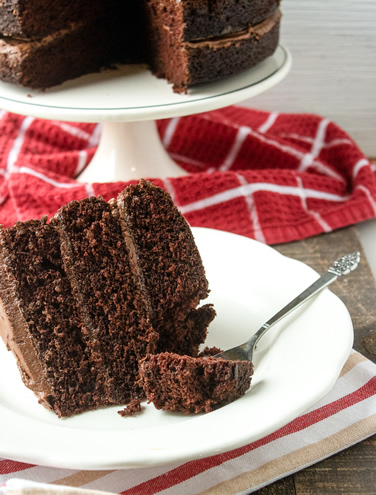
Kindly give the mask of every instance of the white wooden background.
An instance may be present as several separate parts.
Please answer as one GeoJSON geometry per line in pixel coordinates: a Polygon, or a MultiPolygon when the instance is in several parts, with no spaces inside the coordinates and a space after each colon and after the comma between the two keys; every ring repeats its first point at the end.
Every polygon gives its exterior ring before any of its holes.
{"type": "Polygon", "coordinates": [[[352,136],[367,156],[376,157],[376,0],[282,0],[281,9],[283,13],[281,28],[281,42],[289,48],[293,57],[293,66],[287,78],[274,88],[252,99],[245,101],[240,105],[282,112],[306,112],[319,114],[329,118],[338,124],[352,136]]]}

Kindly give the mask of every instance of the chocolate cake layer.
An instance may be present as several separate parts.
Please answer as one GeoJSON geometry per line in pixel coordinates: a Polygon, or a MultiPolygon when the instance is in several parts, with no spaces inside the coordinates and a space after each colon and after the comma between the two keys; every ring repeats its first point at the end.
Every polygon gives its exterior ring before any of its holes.
{"type": "Polygon", "coordinates": [[[217,314],[212,304],[206,304],[198,308],[191,310],[188,314],[184,315],[184,311],[180,316],[176,311],[172,313],[171,318],[168,312],[163,319],[158,325],[159,339],[157,345],[157,351],[160,352],[164,351],[176,353],[180,355],[188,354],[195,357],[198,353],[199,345],[205,341],[207,334],[207,328],[217,314]]]}
{"type": "Polygon", "coordinates": [[[271,16],[279,8],[280,0],[244,0],[240,2],[232,0],[183,0],[179,2],[175,0],[165,0],[161,2],[157,0],[149,0],[146,4],[146,10],[153,29],[163,29],[172,33],[179,31],[179,40],[183,42],[210,38],[240,31],[251,26],[255,26],[271,16]]]}
{"type": "Polygon", "coordinates": [[[243,396],[250,386],[253,369],[252,363],[247,361],[231,361],[209,357],[203,358],[195,358],[169,353],[162,353],[146,357],[140,364],[140,371],[148,401],[153,403],[156,408],[175,412],[192,413],[210,412],[214,409],[225,405],[243,396]]]}
{"type": "Polygon", "coordinates": [[[278,44],[279,34],[280,13],[277,11],[269,18],[256,26],[248,28],[241,32],[208,40],[195,41],[185,44],[188,55],[189,78],[187,82],[188,86],[209,81],[215,79],[219,79],[237,73],[254,66],[269,56],[273,54],[278,44]]]}
{"type": "Polygon", "coordinates": [[[14,227],[0,230],[0,265],[1,269],[0,286],[1,306],[0,333],[8,348],[12,349],[17,359],[23,381],[37,396],[42,404],[53,410],[60,416],[66,416],[94,408],[102,402],[103,382],[100,369],[94,371],[90,362],[90,357],[80,335],[85,331],[79,317],[77,306],[71,294],[71,288],[61,262],[59,235],[55,229],[46,223],[46,217],[40,221],[19,222],[14,227]]]}
{"type": "Polygon", "coordinates": [[[45,88],[57,85],[65,81],[88,73],[95,72],[116,62],[128,62],[131,58],[131,54],[118,41],[115,29],[102,22],[94,23],[86,24],[72,24],[67,28],[45,37],[40,40],[27,41],[4,37],[0,38],[0,74],[3,81],[9,82],[32,88],[45,88]]]}
{"type": "Polygon", "coordinates": [[[117,197],[117,204],[123,231],[134,247],[134,255],[138,267],[144,295],[149,302],[152,325],[159,335],[157,349],[168,349],[190,354],[197,354],[198,347],[205,339],[207,326],[216,314],[211,306],[196,310],[200,300],[205,299],[209,293],[204,268],[189,225],[175,206],[170,195],[160,188],[142,180],[138,185],[129,187],[117,197]]]}
{"type": "Polygon", "coordinates": [[[266,20],[255,26],[250,26],[242,31],[212,38],[185,42],[181,47],[174,37],[182,35],[182,31],[174,33],[168,30],[161,29],[153,40],[153,70],[159,77],[163,77],[174,84],[174,91],[181,92],[194,85],[220,79],[230,75],[235,74],[252,67],[274,53],[279,41],[279,29],[281,14],[278,9],[266,20]]]}
{"type": "Polygon", "coordinates": [[[157,336],[150,324],[148,311],[141,293],[139,283],[135,275],[119,223],[112,214],[111,206],[101,198],[91,198],[78,201],[73,201],[59,210],[52,221],[60,230],[62,254],[65,269],[70,279],[75,297],[79,304],[82,319],[88,331],[84,338],[91,351],[91,360],[98,360],[106,371],[105,386],[108,402],[120,404],[132,398],[142,396],[142,391],[138,385],[138,361],[149,352],[153,352],[157,336]]]}
{"type": "Polygon", "coordinates": [[[0,32],[5,36],[11,36],[18,39],[41,38],[56,31],[63,29],[73,22],[95,19],[102,17],[106,12],[106,4],[101,0],[88,0],[72,1],[66,0],[62,2],[55,0],[2,0],[0,3],[0,32]]]}

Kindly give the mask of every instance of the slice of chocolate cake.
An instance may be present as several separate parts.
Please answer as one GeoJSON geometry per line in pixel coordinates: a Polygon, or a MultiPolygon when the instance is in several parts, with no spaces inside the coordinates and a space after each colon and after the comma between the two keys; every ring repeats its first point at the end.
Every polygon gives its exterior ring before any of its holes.
{"type": "Polygon", "coordinates": [[[23,381],[37,396],[42,404],[60,416],[66,416],[94,408],[103,403],[104,388],[103,369],[92,361],[89,350],[84,344],[82,336],[86,331],[79,316],[77,304],[71,294],[71,286],[62,265],[59,236],[58,232],[42,217],[42,221],[17,222],[14,227],[0,230],[0,266],[1,270],[0,285],[1,304],[0,309],[0,333],[8,348],[12,350],[16,357],[23,381]]]}
{"type": "Polygon", "coordinates": [[[59,209],[48,224],[47,218],[17,224],[13,227],[0,230],[0,333],[7,346],[16,356],[24,383],[36,394],[42,404],[60,416],[67,416],[106,405],[130,403],[129,414],[144,396],[143,384],[139,373],[139,362],[147,355],[167,350],[196,354],[199,346],[205,339],[207,327],[216,313],[210,304],[196,309],[202,298],[208,296],[208,284],[199,254],[189,227],[167,193],[142,180],[138,186],[130,186],[115,200],[107,202],[100,197],[73,201],[59,209]]]}
{"type": "Polygon", "coordinates": [[[174,412],[193,413],[209,412],[219,407],[226,405],[244,395],[250,386],[253,369],[252,363],[248,361],[231,361],[209,357],[196,358],[169,353],[162,353],[146,357],[140,364],[140,373],[144,384],[144,388],[148,401],[153,403],[156,408],[174,412]]]}
{"type": "Polygon", "coordinates": [[[204,342],[208,325],[215,315],[214,309],[210,304],[196,309],[200,301],[208,296],[209,292],[204,268],[189,225],[173,203],[170,195],[160,188],[142,179],[138,185],[128,187],[118,196],[116,205],[125,238],[132,249],[143,291],[144,297],[149,303],[152,324],[159,336],[157,351],[169,351],[181,354],[196,355],[200,344],[204,342]]]}

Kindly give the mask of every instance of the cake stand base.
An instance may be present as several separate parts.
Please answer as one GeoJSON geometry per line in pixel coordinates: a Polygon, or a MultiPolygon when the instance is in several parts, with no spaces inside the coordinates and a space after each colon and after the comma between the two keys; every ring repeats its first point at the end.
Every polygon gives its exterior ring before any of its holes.
{"type": "Polygon", "coordinates": [[[103,122],[100,142],[96,152],[88,167],[81,173],[77,180],[81,182],[104,182],[127,181],[134,179],[157,177],[161,178],[182,176],[187,173],[172,160],[166,151],[160,139],[155,120],[135,122],[103,122]]]}

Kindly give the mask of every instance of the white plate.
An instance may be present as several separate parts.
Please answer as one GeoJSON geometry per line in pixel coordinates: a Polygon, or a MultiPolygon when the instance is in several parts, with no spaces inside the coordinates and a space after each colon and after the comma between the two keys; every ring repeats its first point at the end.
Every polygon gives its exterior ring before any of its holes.
{"type": "MultiPolygon", "coordinates": [[[[245,445],[271,433],[301,414],[329,391],[337,378],[351,350],[353,339],[352,323],[346,306],[327,289],[281,322],[262,339],[255,357],[255,372],[251,388],[243,398],[207,415],[189,416],[158,411],[151,405],[147,405],[143,413],[134,417],[122,418],[117,413],[118,407],[107,408],[61,420],[38,404],[34,395],[22,384],[12,355],[1,344],[0,355],[0,456],[21,461],[70,469],[110,469],[149,466],[173,462],[180,462],[216,454],[245,445]]],[[[267,319],[318,276],[312,269],[300,262],[284,257],[272,248],[243,237],[218,231],[194,228],[194,234],[204,262],[211,288],[210,300],[215,304],[218,314],[210,329],[207,344],[227,348],[243,342],[267,319]]]]}
{"type": "Polygon", "coordinates": [[[41,118],[67,120],[78,122],[121,122],[157,119],[188,115],[224,107],[257,95],[274,86],[284,78],[291,68],[292,58],[288,48],[279,46],[274,54],[256,66],[250,69],[216,82],[199,85],[189,90],[188,94],[177,94],[172,91],[172,86],[163,79],[158,79],[144,66],[123,66],[117,71],[105,71],[98,74],[90,74],[67,82],[45,91],[35,91],[0,81],[0,108],[17,113],[41,118]]]}

